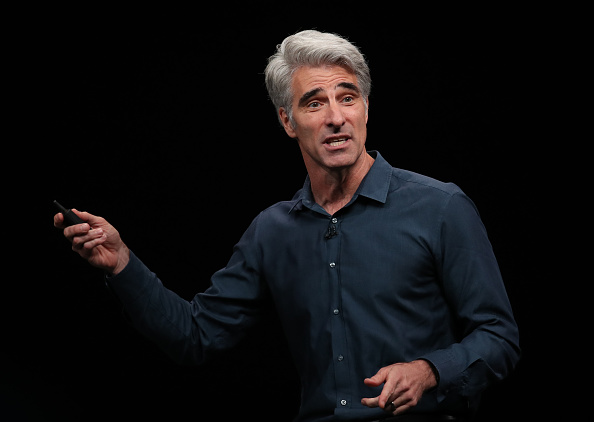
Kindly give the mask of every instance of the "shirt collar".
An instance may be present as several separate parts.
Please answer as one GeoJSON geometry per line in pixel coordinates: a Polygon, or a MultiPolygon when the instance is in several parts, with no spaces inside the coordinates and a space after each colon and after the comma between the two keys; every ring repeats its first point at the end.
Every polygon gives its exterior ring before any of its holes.
{"type": "MultiPolygon", "coordinates": [[[[388,195],[390,184],[392,171],[392,167],[381,155],[378,151],[369,151],[369,154],[376,160],[364,178],[351,201],[352,202],[359,196],[363,196],[372,199],[381,203],[385,203],[388,195]]],[[[294,210],[301,210],[303,206],[313,208],[316,204],[311,191],[311,185],[309,176],[306,177],[303,188],[298,191],[293,198],[294,204],[289,213],[294,210]]]]}

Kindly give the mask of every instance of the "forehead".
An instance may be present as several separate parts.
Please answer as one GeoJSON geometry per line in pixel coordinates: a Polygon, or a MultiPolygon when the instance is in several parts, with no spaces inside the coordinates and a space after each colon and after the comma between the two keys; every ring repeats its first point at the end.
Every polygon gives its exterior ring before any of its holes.
{"type": "Polygon", "coordinates": [[[292,84],[293,94],[297,97],[304,93],[317,88],[327,90],[336,88],[341,82],[349,82],[354,84],[358,87],[357,77],[350,69],[336,65],[326,65],[318,67],[304,66],[297,69],[293,75],[292,84]]]}

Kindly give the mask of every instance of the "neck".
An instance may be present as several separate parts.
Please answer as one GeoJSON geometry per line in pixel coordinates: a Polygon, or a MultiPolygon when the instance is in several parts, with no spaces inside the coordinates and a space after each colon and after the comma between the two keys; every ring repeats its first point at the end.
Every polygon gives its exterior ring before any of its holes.
{"type": "Polygon", "coordinates": [[[352,166],[336,169],[330,169],[317,166],[308,166],[308,172],[310,179],[312,192],[316,202],[332,215],[346,205],[352,198],[366,174],[374,163],[374,159],[368,153],[364,152],[360,158],[352,166]]]}

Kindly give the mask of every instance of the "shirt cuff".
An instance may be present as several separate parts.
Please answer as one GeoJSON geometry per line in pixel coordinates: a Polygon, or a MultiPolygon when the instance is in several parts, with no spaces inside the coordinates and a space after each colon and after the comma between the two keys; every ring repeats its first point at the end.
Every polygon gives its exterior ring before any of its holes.
{"type": "Polygon", "coordinates": [[[466,365],[461,363],[451,349],[442,349],[424,355],[418,358],[427,361],[434,370],[438,384],[436,388],[436,396],[438,403],[444,400],[452,392],[461,388],[460,384],[462,380],[464,371],[466,370],[466,365]]]}
{"type": "Polygon", "coordinates": [[[112,276],[105,274],[105,280],[106,284],[111,291],[119,298],[124,305],[135,301],[144,294],[154,275],[130,249],[130,254],[129,261],[125,268],[116,275],[112,276]]]}

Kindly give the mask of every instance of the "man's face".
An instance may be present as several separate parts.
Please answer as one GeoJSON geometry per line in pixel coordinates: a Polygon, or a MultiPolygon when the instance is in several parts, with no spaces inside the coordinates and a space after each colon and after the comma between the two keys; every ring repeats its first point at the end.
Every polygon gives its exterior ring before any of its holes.
{"type": "Polygon", "coordinates": [[[351,166],[364,155],[367,130],[367,113],[366,100],[361,94],[355,74],[340,66],[311,67],[307,66],[296,70],[292,79],[293,101],[293,120],[296,124],[292,125],[286,112],[282,107],[279,111],[281,120],[288,135],[293,138],[297,138],[308,170],[314,165],[326,170],[338,169],[351,166]]]}

